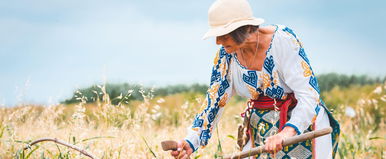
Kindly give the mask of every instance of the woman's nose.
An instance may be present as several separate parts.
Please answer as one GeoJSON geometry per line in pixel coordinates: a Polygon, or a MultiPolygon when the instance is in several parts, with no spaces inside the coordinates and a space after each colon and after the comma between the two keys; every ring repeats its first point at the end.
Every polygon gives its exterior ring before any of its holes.
{"type": "Polygon", "coordinates": [[[219,45],[221,44],[221,42],[220,39],[221,41],[220,37],[216,37],[216,44],[219,45]]]}

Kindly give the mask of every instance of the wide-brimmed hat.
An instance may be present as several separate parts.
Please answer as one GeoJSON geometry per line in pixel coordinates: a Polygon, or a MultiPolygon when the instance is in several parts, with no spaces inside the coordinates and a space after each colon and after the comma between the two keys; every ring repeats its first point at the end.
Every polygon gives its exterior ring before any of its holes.
{"type": "Polygon", "coordinates": [[[240,27],[246,25],[259,25],[263,23],[265,19],[253,17],[252,10],[247,0],[216,0],[209,9],[208,14],[208,20],[210,28],[208,32],[203,36],[203,39],[206,39],[210,37],[221,36],[227,34],[240,27]]]}

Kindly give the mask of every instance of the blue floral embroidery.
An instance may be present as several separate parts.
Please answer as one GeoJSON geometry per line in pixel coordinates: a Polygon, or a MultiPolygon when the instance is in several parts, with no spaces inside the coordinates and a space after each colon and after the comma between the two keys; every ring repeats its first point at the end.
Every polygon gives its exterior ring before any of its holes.
{"type": "Polygon", "coordinates": [[[264,92],[260,87],[255,90],[260,94],[263,94],[264,92]]]}
{"type": "Polygon", "coordinates": [[[248,71],[248,73],[247,71],[248,75],[243,74],[243,81],[255,88],[257,87],[258,75],[257,77],[256,71],[248,71]]]}
{"type": "Polygon", "coordinates": [[[315,109],[316,114],[318,114],[320,110],[320,106],[318,104],[315,109]]]}
{"type": "Polygon", "coordinates": [[[194,121],[192,126],[193,128],[196,127],[201,127],[203,123],[203,119],[198,118],[198,116],[197,116],[194,121]]]}
{"type": "Polygon", "coordinates": [[[305,61],[306,61],[309,66],[310,64],[309,59],[308,59],[306,54],[304,50],[304,48],[300,48],[299,53],[299,54],[304,60],[305,61]]]}
{"type": "Polygon", "coordinates": [[[208,93],[206,97],[207,99],[207,103],[208,101],[207,105],[208,104],[204,110],[204,113],[206,113],[210,107],[210,106],[212,102],[208,93]]]}
{"type": "Polygon", "coordinates": [[[218,69],[213,69],[212,72],[211,78],[211,82],[209,83],[213,84],[214,81],[218,81],[220,79],[221,75],[221,73],[216,70],[218,69]]]}
{"type": "Polygon", "coordinates": [[[282,30],[291,34],[296,38],[296,35],[293,31],[293,30],[287,27],[286,27],[282,30]]]}
{"type": "Polygon", "coordinates": [[[218,91],[218,95],[221,96],[224,94],[226,89],[230,86],[227,80],[224,80],[221,84],[219,90],[218,91]]]}
{"type": "Polygon", "coordinates": [[[210,139],[211,137],[209,129],[205,129],[207,130],[203,130],[201,133],[200,138],[200,145],[207,145],[209,137],[210,139]]]}
{"type": "Polygon", "coordinates": [[[267,88],[266,91],[266,95],[267,95],[272,98],[281,99],[284,94],[284,89],[279,86],[276,87],[278,88],[271,87],[273,88],[267,88]]]}
{"type": "Polygon", "coordinates": [[[226,59],[227,63],[229,63],[231,61],[232,55],[230,54],[225,55],[227,56],[226,59]]]}
{"type": "Polygon", "coordinates": [[[219,59],[213,67],[210,82],[210,86],[207,92],[206,97],[207,102],[203,111],[199,114],[196,117],[192,124],[192,128],[198,128],[200,142],[200,145],[204,146],[208,144],[208,141],[211,137],[211,130],[213,129],[213,125],[216,118],[220,109],[219,103],[222,98],[226,92],[231,86],[227,78],[228,74],[228,67],[230,60],[231,62],[232,55],[225,52],[223,46],[218,53],[219,59]],[[211,89],[215,84],[217,88],[217,83],[219,86],[216,92],[211,92],[211,89]],[[208,123],[205,124],[205,128],[203,127],[204,121],[208,123]],[[216,93],[215,97],[214,95],[210,93],[216,93]],[[225,65],[221,67],[220,65],[225,65]],[[225,71],[221,69],[226,69],[225,71]]]}
{"type": "Polygon", "coordinates": [[[212,123],[214,120],[218,112],[219,108],[217,105],[216,107],[212,108],[211,109],[208,114],[208,118],[207,116],[209,123],[212,123]]]}
{"type": "Polygon", "coordinates": [[[313,76],[311,76],[309,82],[310,85],[320,94],[319,86],[318,85],[317,78],[313,76]]]}
{"type": "Polygon", "coordinates": [[[272,75],[273,68],[275,67],[274,60],[273,61],[273,57],[271,54],[269,57],[265,59],[264,63],[264,67],[268,73],[272,75]]]}
{"type": "Polygon", "coordinates": [[[226,55],[227,55],[226,51],[225,51],[224,47],[222,47],[220,48],[219,59],[220,59],[226,55]]]}

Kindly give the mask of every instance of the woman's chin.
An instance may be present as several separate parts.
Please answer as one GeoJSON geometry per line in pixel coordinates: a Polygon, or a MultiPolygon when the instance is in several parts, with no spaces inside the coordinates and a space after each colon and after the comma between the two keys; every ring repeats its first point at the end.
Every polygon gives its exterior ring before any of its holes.
{"type": "Polygon", "coordinates": [[[235,50],[230,47],[224,47],[225,51],[228,53],[233,53],[234,51],[235,50]]]}

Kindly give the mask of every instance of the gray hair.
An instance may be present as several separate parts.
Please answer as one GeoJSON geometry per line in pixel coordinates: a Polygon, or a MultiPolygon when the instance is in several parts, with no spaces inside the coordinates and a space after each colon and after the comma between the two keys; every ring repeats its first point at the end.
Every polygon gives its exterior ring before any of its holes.
{"type": "Polygon", "coordinates": [[[247,37],[248,39],[248,37],[250,34],[255,32],[259,27],[257,24],[257,26],[251,25],[244,25],[246,26],[242,26],[229,33],[229,34],[237,44],[240,44],[244,42],[247,37]]]}

